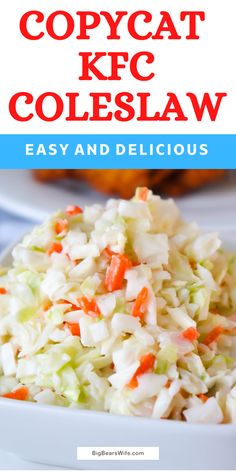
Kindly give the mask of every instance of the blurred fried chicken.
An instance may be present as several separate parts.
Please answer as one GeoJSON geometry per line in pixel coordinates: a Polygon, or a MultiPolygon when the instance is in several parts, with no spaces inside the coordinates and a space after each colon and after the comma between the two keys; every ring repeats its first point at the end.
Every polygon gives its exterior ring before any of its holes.
{"type": "Polygon", "coordinates": [[[69,178],[86,181],[95,189],[108,194],[117,194],[123,198],[129,198],[134,194],[134,189],[138,186],[146,186],[157,191],[159,193],[172,196],[179,196],[197,189],[207,184],[220,180],[225,174],[226,170],[207,170],[202,170],[37,170],[33,171],[36,178],[41,181],[48,181],[69,178]]]}
{"type": "Polygon", "coordinates": [[[190,170],[183,170],[174,172],[174,175],[164,181],[163,185],[160,186],[160,192],[170,196],[176,197],[188,193],[208,184],[215,182],[222,179],[225,176],[226,172],[225,170],[208,170],[204,169],[198,170],[188,169],[190,170]]]}

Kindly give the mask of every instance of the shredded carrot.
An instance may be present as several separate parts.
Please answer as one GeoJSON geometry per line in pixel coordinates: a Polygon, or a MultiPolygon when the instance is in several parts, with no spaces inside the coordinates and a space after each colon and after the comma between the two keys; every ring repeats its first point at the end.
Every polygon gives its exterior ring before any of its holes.
{"type": "Polygon", "coordinates": [[[65,325],[70,331],[73,336],[79,336],[81,335],[80,331],[80,327],[78,323],[72,323],[66,322],[65,325]]]}
{"type": "Polygon", "coordinates": [[[128,385],[128,387],[132,388],[133,389],[137,387],[138,386],[138,382],[137,378],[141,375],[149,371],[153,370],[154,366],[155,360],[156,359],[154,355],[150,353],[148,353],[141,357],[140,361],[140,365],[133,376],[128,385]]]}
{"type": "Polygon", "coordinates": [[[192,260],[190,260],[189,263],[193,271],[194,270],[196,269],[196,265],[197,265],[196,261],[192,260]]]}
{"type": "Polygon", "coordinates": [[[100,310],[95,300],[93,299],[89,300],[85,297],[82,297],[78,299],[79,307],[88,315],[94,318],[96,318],[100,316],[101,314],[100,310]]]}
{"type": "Polygon", "coordinates": [[[146,202],[148,197],[149,189],[147,187],[143,187],[139,189],[138,196],[139,200],[146,202]]]}
{"type": "Polygon", "coordinates": [[[53,306],[51,302],[52,301],[46,301],[43,306],[43,310],[46,312],[47,311],[53,306]]]}
{"type": "Polygon", "coordinates": [[[68,259],[69,261],[73,261],[72,260],[69,254],[67,253],[65,253],[65,255],[68,259]]]}
{"type": "Polygon", "coordinates": [[[71,303],[70,306],[70,311],[76,311],[82,309],[76,305],[71,303]]]}
{"type": "Polygon", "coordinates": [[[216,326],[215,328],[206,335],[203,341],[203,344],[207,345],[207,346],[211,344],[212,342],[217,341],[220,336],[224,331],[224,328],[221,326],[216,326]]]}
{"type": "Polygon", "coordinates": [[[24,387],[22,387],[14,391],[3,395],[4,398],[19,400],[23,401],[27,400],[29,393],[28,388],[24,387]]]}
{"type": "Polygon", "coordinates": [[[126,270],[131,267],[132,267],[132,263],[128,258],[127,256],[123,255],[112,255],[110,265],[107,270],[105,280],[105,285],[108,291],[112,292],[116,290],[120,290],[122,287],[125,274],[126,270]]]}
{"type": "Polygon", "coordinates": [[[132,261],[132,267],[137,267],[142,264],[138,261],[132,261]]]}
{"type": "Polygon", "coordinates": [[[66,213],[70,216],[76,216],[74,215],[82,214],[83,212],[83,210],[78,206],[72,205],[68,205],[66,209],[66,213]]]}
{"type": "Polygon", "coordinates": [[[182,336],[187,340],[191,342],[193,342],[199,338],[200,334],[194,327],[191,327],[182,332],[182,336]]]}
{"type": "Polygon", "coordinates": [[[166,382],[165,388],[169,389],[172,384],[173,381],[171,379],[167,379],[169,380],[166,382]]]}
{"type": "Polygon", "coordinates": [[[111,250],[109,247],[107,247],[104,249],[104,253],[109,257],[112,257],[114,255],[118,255],[118,254],[112,251],[111,250]]]}
{"type": "MultiPolygon", "coordinates": [[[[115,252],[111,250],[109,246],[104,249],[103,253],[109,257],[110,259],[113,256],[128,257],[123,254],[120,254],[115,252]]],[[[129,260],[130,267],[135,267],[140,265],[140,262],[136,260],[129,260]]]]}
{"type": "Polygon", "coordinates": [[[202,394],[198,394],[197,397],[204,403],[206,403],[208,400],[209,399],[206,395],[202,394]]]}
{"type": "Polygon", "coordinates": [[[58,219],[55,224],[55,232],[58,234],[63,233],[61,232],[67,231],[68,227],[68,221],[65,219],[58,219]]]}
{"type": "Polygon", "coordinates": [[[47,253],[50,257],[53,253],[61,253],[63,249],[62,244],[58,242],[54,242],[50,247],[47,252],[47,253]]]}
{"type": "Polygon", "coordinates": [[[132,315],[135,317],[139,317],[142,320],[145,313],[147,308],[147,304],[149,295],[149,292],[147,287],[143,287],[143,288],[139,293],[134,303],[132,311],[132,315]]]}
{"type": "Polygon", "coordinates": [[[57,301],[57,304],[67,304],[68,306],[67,312],[70,311],[76,311],[81,309],[80,307],[76,305],[71,302],[64,299],[60,299],[62,300],[57,301]]]}
{"type": "Polygon", "coordinates": [[[4,295],[8,293],[6,289],[2,287],[0,287],[0,295],[4,295]]]}
{"type": "Polygon", "coordinates": [[[134,389],[138,387],[138,383],[136,375],[135,377],[134,375],[128,384],[128,387],[132,389],[134,389]]]}

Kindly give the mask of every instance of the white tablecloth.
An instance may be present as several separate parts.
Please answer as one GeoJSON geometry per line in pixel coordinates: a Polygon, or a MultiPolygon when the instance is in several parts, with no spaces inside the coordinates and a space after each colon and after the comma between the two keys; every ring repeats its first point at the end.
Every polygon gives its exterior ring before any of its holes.
{"type": "Polygon", "coordinates": [[[14,455],[3,452],[0,451],[0,470],[53,470],[66,470],[64,469],[59,469],[55,467],[44,465],[39,464],[35,464],[31,462],[26,461],[15,456],[14,455]]]}

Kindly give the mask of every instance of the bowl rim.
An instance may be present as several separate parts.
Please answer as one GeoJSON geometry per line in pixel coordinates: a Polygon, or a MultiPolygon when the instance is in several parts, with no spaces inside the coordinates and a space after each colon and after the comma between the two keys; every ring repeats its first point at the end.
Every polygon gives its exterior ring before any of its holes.
{"type": "Polygon", "coordinates": [[[115,420],[121,423],[127,424],[127,418],[130,424],[137,426],[137,421],[140,426],[146,424],[147,426],[151,424],[163,427],[166,429],[173,428],[177,430],[181,430],[199,432],[203,430],[214,433],[218,432],[219,434],[232,433],[236,433],[236,424],[230,423],[215,424],[195,423],[189,423],[185,421],[181,421],[164,419],[158,419],[147,417],[140,417],[128,415],[122,415],[101,411],[59,406],[53,405],[48,405],[36,404],[32,402],[26,402],[4,398],[0,398],[0,411],[3,407],[6,412],[8,407],[17,410],[35,412],[55,415],[66,416],[71,419],[76,419],[74,418],[101,420],[100,424],[112,422],[115,420]]]}

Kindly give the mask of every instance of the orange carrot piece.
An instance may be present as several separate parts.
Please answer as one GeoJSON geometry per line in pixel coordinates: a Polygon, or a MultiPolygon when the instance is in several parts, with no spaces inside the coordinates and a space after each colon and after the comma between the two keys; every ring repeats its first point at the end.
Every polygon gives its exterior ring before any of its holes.
{"type": "Polygon", "coordinates": [[[129,387],[133,389],[137,387],[138,386],[138,382],[137,378],[141,375],[149,371],[153,370],[154,366],[155,360],[156,359],[154,355],[150,353],[148,353],[141,357],[140,361],[140,365],[133,376],[128,385],[129,387]]]}
{"type": "Polygon", "coordinates": [[[82,297],[78,299],[79,307],[88,315],[94,318],[96,318],[101,315],[100,309],[99,308],[95,300],[93,299],[90,300],[85,297],[82,297]]]}
{"type": "Polygon", "coordinates": [[[73,336],[79,336],[81,335],[80,331],[80,327],[78,323],[72,323],[66,322],[65,325],[70,331],[73,336]]]}
{"type": "MultiPolygon", "coordinates": [[[[113,256],[128,257],[123,254],[120,254],[115,252],[111,250],[109,246],[104,249],[103,253],[110,258],[113,256]]],[[[130,267],[135,267],[141,264],[140,263],[140,262],[132,260],[129,260],[129,263],[130,267]]]]}
{"type": "Polygon", "coordinates": [[[58,301],[57,300],[57,304],[66,304],[68,305],[67,312],[76,311],[81,309],[80,307],[67,300],[63,299],[62,299],[58,301]]]}
{"type": "Polygon", "coordinates": [[[51,301],[46,301],[43,306],[43,309],[45,312],[49,310],[53,305],[51,301]]]}
{"type": "Polygon", "coordinates": [[[60,299],[62,300],[57,301],[57,304],[70,304],[70,302],[64,299],[60,299]]]}
{"type": "Polygon", "coordinates": [[[132,314],[134,317],[138,317],[142,320],[145,313],[147,308],[147,304],[148,300],[149,292],[147,287],[143,287],[143,288],[139,293],[134,303],[132,310],[132,314]]]}
{"type": "Polygon", "coordinates": [[[6,289],[2,287],[0,287],[0,295],[4,295],[8,293],[6,289]]]}
{"type": "Polygon", "coordinates": [[[172,384],[173,381],[171,379],[167,379],[169,380],[166,382],[165,388],[169,389],[172,384]]]}
{"type": "Polygon", "coordinates": [[[206,403],[208,400],[209,399],[206,395],[202,394],[198,394],[197,397],[204,403],[206,403]]]}
{"type": "Polygon", "coordinates": [[[116,290],[120,290],[122,287],[125,274],[126,270],[131,267],[132,267],[132,263],[128,258],[127,256],[123,255],[112,255],[110,265],[107,270],[105,280],[105,285],[108,291],[112,292],[116,290]]]}
{"type": "Polygon", "coordinates": [[[139,200],[146,202],[148,198],[149,189],[147,187],[143,187],[139,189],[138,196],[139,200]]]}
{"type": "Polygon", "coordinates": [[[191,327],[182,332],[182,336],[187,340],[191,342],[193,342],[197,340],[199,338],[200,334],[194,327],[191,327]]]}
{"type": "Polygon", "coordinates": [[[47,253],[50,257],[53,253],[61,253],[63,249],[63,248],[62,244],[58,242],[54,242],[54,244],[53,242],[47,252],[47,253]]]}
{"type": "Polygon", "coordinates": [[[65,231],[67,231],[68,227],[68,221],[65,219],[58,219],[55,224],[55,230],[56,234],[59,234],[65,231]]]}
{"type": "Polygon", "coordinates": [[[203,344],[207,345],[207,346],[211,344],[212,342],[217,341],[220,336],[224,331],[224,328],[221,326],[216,326],[215,328],[206,335],[203,341],[203,344]]]}
{"type": "Polygon", "coordinates": [[[132,389],[134,389],[138,387],[138,381],[136,376],[134,375],[131,379],[129,383],[128,382],[128,387],[132,389]]]}
{"type": "Polygon", "coordinates": [[[69,312],[70,311],[74,311],[81,310],[79,309],[81,308],[76,305],[71,303],[70,306],[69,312]]]}
{"type": "Polygon", "coordinates": [[[29,393],[28,388],[24,387],[22,387],[14,391],[3,395],[4,398],[12,399],[17,400],[23,401],[27,400],[29,393]]]}
{"type": "Polygon", "coordinates": [[[109,257],[112,257],[114,255],[118,255],[118,254],[112,251],[111,250],[109,247],[107,247],[104,249],[104,253],[109,257]]]}
{"type": "Polygon", "coordinates": [[[82,214],[83,212],[83,210],[78,206],[72,205],[68,205],[66,209],[66,213],[70,216],[75,216],[79,214],[82,214]]]}

